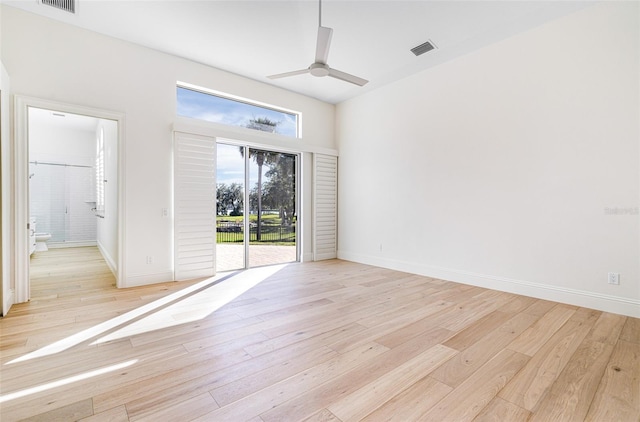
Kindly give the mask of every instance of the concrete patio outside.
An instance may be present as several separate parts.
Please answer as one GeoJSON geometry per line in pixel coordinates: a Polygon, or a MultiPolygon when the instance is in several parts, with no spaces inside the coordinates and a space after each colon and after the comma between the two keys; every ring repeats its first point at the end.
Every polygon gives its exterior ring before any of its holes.
{"type": "MultiPolygon", "coordinates": [[[[296,246],[268,245],[269,244],[260,245],[255,245],[251,244],[249,247],[249,266],[253,267],[276,264],[292,262],[296,261],[296,246]]],[[[240,269],[244,269],[244,245],[240,244],[222,243],[216,245],[216,271],[220,272],[240,269]]]]}

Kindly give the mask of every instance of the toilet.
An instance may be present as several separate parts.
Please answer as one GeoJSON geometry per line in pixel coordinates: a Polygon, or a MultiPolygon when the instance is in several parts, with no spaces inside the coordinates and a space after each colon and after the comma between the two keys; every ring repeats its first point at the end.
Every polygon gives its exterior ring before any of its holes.
{"type": "Polygon", "coordinates": [[[35,236],[36,240],[36,244],[35,251],[48,251],[48,248],[46,242],[51,238],[51,234],[49,233],[36,233],[35,236]]]}

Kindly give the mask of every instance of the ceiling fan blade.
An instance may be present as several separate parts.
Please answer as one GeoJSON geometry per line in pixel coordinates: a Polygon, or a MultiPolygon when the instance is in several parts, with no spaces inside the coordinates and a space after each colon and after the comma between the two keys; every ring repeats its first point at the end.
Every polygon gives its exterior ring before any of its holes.
{"type": "Polygon", "coordinates": [[[315,62],[319,63],[326,64],[327,62],[329,51],[333,30],[334,29],[326,27],[318,26],[318,32],[315,62]]]}
{"type": "Polygon", "coordinates": [[[288,77],[308,73],[310,72],[310,69],[306,69],[298,70],[284,73],[267,76],[267,78],[272,79],[276,79],[288,77]]]}
{"type": "Polygon", "coordinates": [[[330,67],[328,76],[354,84],[359,86],[363,86],[368,83],[368,80],[334,69],[330,67]]]}

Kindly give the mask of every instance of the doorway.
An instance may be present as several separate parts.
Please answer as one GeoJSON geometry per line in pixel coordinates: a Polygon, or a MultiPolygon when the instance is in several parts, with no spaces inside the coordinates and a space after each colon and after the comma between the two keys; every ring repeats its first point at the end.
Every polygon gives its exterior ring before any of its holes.
{"type": "Polygon", "coordinates": [[[122,149],[124,116],[117,113],[16,95],[15,100],[16,131],[15,166],[16,188],[14,213],[16,232],[15,239],[16,271],[15,303],[26,302],[31,298],[30,279],[30,260],[37,232],[46,238],[45,246],[49,248],[92,245],[98,248],[116,279],[116,284],[120,285],[124,271],[122,257],[125,253],[122,243],[123,187],[122,149]]]}
{"type": "Polygon", "coordinates": [[[240,145],[217,142],[216,166],[216,271],[226,271],[298,261],[298,185],[299,155],[240,145]]]}
{"type": "MultiPolygon", "coordinates": [[[[38,274],[47,269],[51,272],[54,268],[46,265],[55,250],[61,248],[75,248],[64,255],[73,257],[75,253],[82,255],[81,247],[93,247],[114,272],[117,240],[117,190],[110,185],[117,186],[117,122],[112,120],[42,108],[28,107],[29,152],[29,183],[30,265],[38,262],[38,274]]],[[[80,262],[68,260],[73,267],[65,270],[82,272],[80,262]]],[[[30,271],[31,297],[35,298],[33,271],[30,271]]],[[[37,281],[43,279],[39,274],[37,281]]]]}

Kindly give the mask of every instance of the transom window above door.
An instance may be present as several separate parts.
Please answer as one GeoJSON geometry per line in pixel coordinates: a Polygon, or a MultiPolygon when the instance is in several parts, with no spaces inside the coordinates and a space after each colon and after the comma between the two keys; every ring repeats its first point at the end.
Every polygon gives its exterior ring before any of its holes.
{"type": "Polygon", "coordinates": [[[300,138],[300,113],[246,99],[185,84],[177,84],[177,114],[181,116],[255,130],[278,134],[289,137],[300,138]]]}

